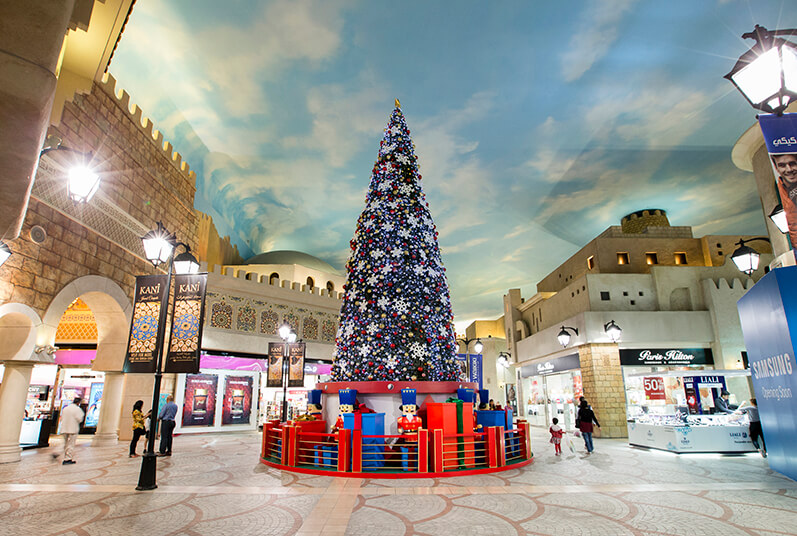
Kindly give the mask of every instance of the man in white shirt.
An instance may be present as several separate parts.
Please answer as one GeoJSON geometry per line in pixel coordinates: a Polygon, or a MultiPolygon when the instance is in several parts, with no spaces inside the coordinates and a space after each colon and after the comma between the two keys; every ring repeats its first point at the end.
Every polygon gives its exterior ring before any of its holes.
{"type": "Polygon", "coordinates": [[[76,463],[73,458],[75,444],[77,436],[84,418],[84,411],[79,407],[82,400],[80,397],[76,397],[73,402],[62,410],[60,424],[60,432],[64,437],[64,456],[63,465],[67,465],[76,463]]]}

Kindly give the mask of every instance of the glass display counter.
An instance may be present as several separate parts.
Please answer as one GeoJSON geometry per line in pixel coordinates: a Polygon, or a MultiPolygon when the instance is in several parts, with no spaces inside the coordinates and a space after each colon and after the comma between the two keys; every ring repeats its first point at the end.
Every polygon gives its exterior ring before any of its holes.
{"type": "Polygon", "coordinates": [[[628,421],[629,444],[679,453],[695,452],[730,453],[755,452],[756,450],[749,436],[749,423],[746,414],[689,415],[682,413],[664,414],[642,415],[628,421]]]}

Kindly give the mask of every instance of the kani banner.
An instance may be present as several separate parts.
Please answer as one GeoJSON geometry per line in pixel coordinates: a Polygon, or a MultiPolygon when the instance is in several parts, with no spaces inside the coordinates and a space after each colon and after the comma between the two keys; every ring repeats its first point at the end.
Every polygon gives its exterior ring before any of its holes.
{"type": "Polygon", "coordinates": [[[759,116],[759,123],[769,153],[779,195],[786,217],[792,247],[797,247],[797,114],[783,114],[782,116],[763,114],[759,116]]]}
{"type": "Polygon", "coordinates": [[[283,387],[283,373],[285,354],[284,356],[285,347],[285,343],[268,343],[268,358],[267,381],[266,387],[274,387],[278,388],[283,387]]]}
{"type": "Polygon", "coordinates": [[[304,384],[304,375],[305,343],[290,343],[289,348],[288,385],[288,387],[302,387],[304,384]]]}
{"type": "Polygon", "coordinates": [[[204,310],[207,279],[207,274],[175,275],[174,299],[172,314],[172,326],[168,352],[164,369],[168,373],[198,373],[200,368],[200,352],[203,328],[204,310]]]}
{"type": "Polygon", "coordinates": [[[684,349],[661,348],[657,349],[619,349],[621,364],[627,366],[674,365],[674,366],[689,365],[704,365],[713,364],[713,355],[711,349],[707,348],[690,348],[684,349]]]}
{"type": "Polygon", "coordinates": [[[797,333],[797,266],[774,268],[759,280],[738,302],[738,307],[751,374],[762,426],[764,430],[770,468],[782,473],[792,479],[797,479],[797,449],[794,445],[797,432],[797,366],[795,360],[795,337],[797,333]]]}
{"type": "Polygon", "coordinates": [[[147,276],[137,276],[136,283],[134,306],[128,345],[123,371],[127,373],[154,373],[157,366],[157,351],[160,345],[158,340],[159,332],[159,323],[161,319],[161,304],[168,292],[166,275],[151,275],[147,276]]]}

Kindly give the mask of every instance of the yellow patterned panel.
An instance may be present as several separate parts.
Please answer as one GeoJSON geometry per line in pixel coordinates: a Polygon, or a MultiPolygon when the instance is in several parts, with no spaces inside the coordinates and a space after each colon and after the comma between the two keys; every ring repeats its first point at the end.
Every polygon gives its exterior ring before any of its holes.
{"type": "Polygon", "coordinates": [[[78,297],[67,309],[60,319],[56,334],[56,344],[61,343],[97,343],[97,328],[95,318],[89,307],[78,297]]]}

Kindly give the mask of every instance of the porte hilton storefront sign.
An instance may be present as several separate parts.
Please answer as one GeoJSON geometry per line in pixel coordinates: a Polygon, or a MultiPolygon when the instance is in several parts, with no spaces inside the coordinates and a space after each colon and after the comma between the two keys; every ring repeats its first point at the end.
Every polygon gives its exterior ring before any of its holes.
{"type": "Polygon", "coordinates": [[[697,365],[706,365],[713,364],[713,357],[711,349],[707,348],[675,349],[668,349],[619,349],[621,364],[627,366],[670,365],[674,366],[697,365]]]}
{"type": "Polygon", "coordinates": [[[580,368],[580,363],[578,354],[572,354],[546,361],[529,364],[521,367],[521,377],[538,376],[543,376],[580,368]]]}

